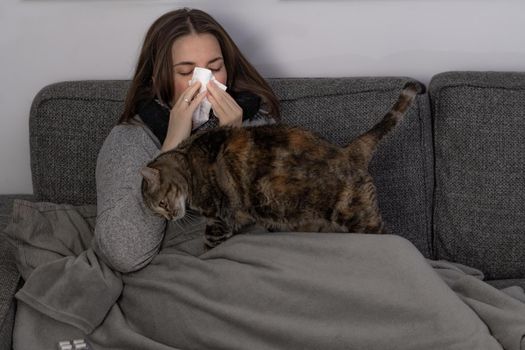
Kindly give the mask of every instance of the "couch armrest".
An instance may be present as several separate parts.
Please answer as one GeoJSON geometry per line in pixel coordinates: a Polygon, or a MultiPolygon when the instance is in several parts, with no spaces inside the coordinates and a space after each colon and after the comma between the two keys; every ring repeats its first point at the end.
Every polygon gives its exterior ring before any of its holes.
{"type": "Polygon", "coordinates": [[[10,221],[13,202],[17,198],[29,200],[33,199],[32,195],[0,195],[0,350],[10,350],[12,341],[12,332],[14,323],[15,307],[15,303],[13,298],[18,286],[19,276],[15,261],[12,247],[7,241],[3,232],[4,229],[10,221]]]}
{"type": "Polygon", "coordinates": [[[27,194],[18,194],[14,195],[0,195],[0,232],[6,227],[10,220],[14,201],[16,199],[33,200],[33,195],[27,194]]]}

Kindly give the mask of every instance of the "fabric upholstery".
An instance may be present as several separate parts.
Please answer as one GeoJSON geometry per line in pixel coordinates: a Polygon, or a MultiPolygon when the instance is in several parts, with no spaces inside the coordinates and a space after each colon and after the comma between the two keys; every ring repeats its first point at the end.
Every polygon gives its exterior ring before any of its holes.
{"type": "Polygon", "coordinates": [[[12,248],[9,244],[1,232],[0,235],[0,317],[0,349],[10,349],[11,339],[11,334],[14,322],[14,311],[15,305],[13,297],[14,296],[19,279],[19,274],[16,266],[12,248]]]}
{"type": "Polygon", "coordinates": [[[9,307],[7,313],[0,321],[0,350],[12,350],[12,334],[14,322],[14,318],[16,309],[16,305],[13,300],[8,303],[9,307]]]}
{"type": "Polygon", "coordinates": [[[14,323],[14,316],[15,304],[13,296],[14,296],[19,279],[19,274],[16,268],[14,257],[12,253],[12,249],[6,247],[7,243],[4,238],[5,237],[0,236],[0,250],[3,254],[0,258],[0,335],[0,349],[10,349],[11,335],[14,323]]]}
{"type": "MultiPolygon", "coordinates": [[[[37,200],[78,205],[96,203],[95,184],[95,172],[96,158],[103,141],[118,118],[122,108],[129,81],[80,81],[57,83],[44,88],[34,100],[30,120],[31,158],[34,192],[37,200]]],[[[406,237],[414,243],[426,257],[430,256],[430,208],[433,179],[432,168],[431,133],[428,100],[427,95],[421,95],[405,120],[382,144],[371,165],[371,171],[377,183],[379,202],[389,232],[406,237]]],[[[281,101],[283,121],[290,124],[300,125],[317,132],[331,141],[343,145],[375,124],[392,106],[408,78],[275,78],[268,81],[281,101]]]]}
{"type": "Polygon", "coordinates": [[[449,72],[435,76],[429,86],[434,120],[436,172],[434,223],[435,246],[437,258],[456,261],[482,270],[488,279],[517,279],[525,277],[525,84],[525,73],[473,72],[449,72]]]}
{"type": "Polygon", "coordinates": [[[13,248],[7,241],[3,231],[6,226],[10,222],[14,199],[21,199],[32,200],[32,195],[0,195],[0,350],[11,350],[11,335],[14,323],[15,303],[13,297],[16,291],[20,275],[17,269],[13,252],[13,248]]]}
{"type": "Polygon", "coordinates": [[[48,201],[58,203],[81,204],[96,204],[95,178],[96,157],[104,139],[118,119],[123,107],[123,103],[128,81],[78,81],[52,84],[41,90],[33,101],[30,117],[30,133],[31,167],[34,193],[36,201],[48,201]]]}
{"type": "Polygon", "coordinates": [[[13,203],[15,199],[33,200],[34,196],[29,194],[26,195],[22,194],[15,195],[0,195],[0,231],[5,228],[11,219],[11,215],[13,207],[13,203]]]}

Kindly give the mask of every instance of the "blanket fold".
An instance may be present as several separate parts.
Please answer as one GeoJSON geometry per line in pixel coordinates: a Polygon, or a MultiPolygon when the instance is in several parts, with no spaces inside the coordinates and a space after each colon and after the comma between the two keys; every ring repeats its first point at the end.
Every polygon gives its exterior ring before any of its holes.
{"type": "Polygon", "coordinates": [[[525,295],[521,287],[510,287],[507,294],[488,285],[482,281],[483,275],[476,270],[459,264],[454,264],[444,261],[433,261],[429,260],[430,263],[451,289],[482,319],[489,329],[491,333],[500,343],[504,349],[525,349],[525,305],[523,297],[525,295]]]}
{"type": "Polygon", "coordinates": [[[15,205],[13,222],[6,231],[11,243],[17,247],[17,261],[27,283],[17,294],[20,305],[14,331],[15,349],[51,348],[70,334],[75,337],[81,332],[93,349],[320,349],[358,349],[362,348],[415,349],[496,349],[525,350],[525,303],[519,301],[524,291],[514,288],[505,293],[483,282],[481,271],[443,261],[426,260],[409,241],[394,235],[291,233],[273,233],[255,232],[236,236],[206,253],[192,253],[201,243],[201,237],[178,239],[167,237],[160,252],[149,265],[138,271],[122,275],[115,273],[99,259],[90,247],[96,208],[66,206],[18,201],[15,205]],[[34,332],[41,327],[47,332],[34,332]]]}
{"type": "Polygon", "coordinates": [[[122,283],[119,273],[112,270],[98,258],[90,247],[93,236],[94,222],[96,218],[96,206],[75,206],[64,204],[60,205],[44,202],[36,203],[23,200],[15,200],[11,223],[5,230],[8,239],[16,248],[17,265],[25,281],[24,285],[14,297],[40,312],[57,320],[74,326],[89,334],[100,324],[121,293],[122,283]]]}
{"type": "Polygon", "coordinates": [[[87,334],[92,333],[95,328],[101,324],[109,310],[116,302],[122,291],[122,282],[119,276],[98,259],[92,250],[88,249],[77,257],[65,257],[37,267],[29,277],[22,289],[18,291],[15,297],[33,308],[59,321],[75,326],[87,334]]]}

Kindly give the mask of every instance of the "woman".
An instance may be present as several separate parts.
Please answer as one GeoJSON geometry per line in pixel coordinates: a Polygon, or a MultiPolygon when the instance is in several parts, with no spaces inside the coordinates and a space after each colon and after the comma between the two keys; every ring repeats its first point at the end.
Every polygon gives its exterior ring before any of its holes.
{"type": "MultiPolygon", "coordinates": [[[[184,8],[164,14],[153,23],[146,35],[137,66],[126,100],[125,109],[117,125],[106,139],[99,153],[96,172],[98,217],[95,232],[94,250],[114,269],[125,273],[140,269],[149,263],[159,250],[168,226],[165,219],[157,217],[144,206],[140,192],[141,178],[139,169],[161,152],[174,148],[192,133],[192,114],[206,96],[211,104],[213,112],[208,122],[193,131],[221,125],[239,126],[272,123],[279,117],[278,100],[266,82],[242,54],[224,29],[210,16],[203,11],[184,8]],[[200,82],[189,85],[194,67],[202,67],[212,70],[216,80],[227,86],[226,93],[213,82],[208,83],[207,91],[199,93],[200,82]]],[[[198,234],[201,224],[189,227],[179,227],[179,231],[198,234]]]]}

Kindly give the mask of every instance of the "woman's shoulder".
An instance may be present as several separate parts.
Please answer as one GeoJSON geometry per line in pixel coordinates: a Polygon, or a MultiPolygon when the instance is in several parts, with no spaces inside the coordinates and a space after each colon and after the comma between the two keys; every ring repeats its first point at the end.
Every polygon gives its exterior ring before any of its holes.
{"type": "Polygon", "coordinates": [[[153,154],[159,151],[160,146],[155,136],[150,132],[148,127],[141,122],[139,118],[130,123],[124,123],[115,125],[110,131],[104,142],[103,148],[110,149],[113,153],[117,150],[127,150],[135,152],[139,149],[145,150],[149,153],[153,154]]]}

